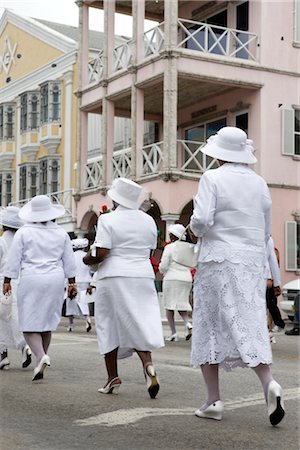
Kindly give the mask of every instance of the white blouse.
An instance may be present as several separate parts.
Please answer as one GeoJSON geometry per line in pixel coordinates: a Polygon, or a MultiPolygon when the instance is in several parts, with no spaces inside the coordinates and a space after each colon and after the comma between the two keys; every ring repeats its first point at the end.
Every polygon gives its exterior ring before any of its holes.
{"type": "Polygon", "coordinates": [[[270,235],[271,221],[271,198],[266,182],[245,164],[226,163],[217,169],[209,170],[202,175],[199,185],[198,192],[194,200],[194,209],[190,225],[194,234],[202,239],[199,257],[199,261],[203,262],[212,261],[221,262],[226,260],[238,263],[243,262],[255,265],[258,253],[265,254],[265,249],[270,235]]]}
{"type": "Polygon", "coordinates": [[[144,277],[154,279],[154,272],[150,260],[150,254],[151,250],[156,248],[157,238],[157,230],[155,222],[151,216],[139,210],[134,210],[119,206],[116,210],[110,213],[100,216],[98,220],[96,239],[94,245],[101,248],[110,249],[109,254],[99,266],[97,273],[97,279],[102,279],[108,277],[144,277]]]}

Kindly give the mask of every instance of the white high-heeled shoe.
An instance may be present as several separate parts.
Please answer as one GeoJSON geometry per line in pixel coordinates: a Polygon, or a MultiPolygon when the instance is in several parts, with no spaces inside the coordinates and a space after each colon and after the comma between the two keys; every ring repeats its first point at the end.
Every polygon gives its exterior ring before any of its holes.
{"type": "Polygon", "coordinates": [[[116,377],[109,382],[102,388],[99,388],[98,391],[99,393],[106,394],[118,394],[118,392],[119,388],[122,383],[122,381],[117,377],[116,377]]]}
{"type": "Polygon", "coordinates": [[[178,337],[177,333],[175,333],[165,338],[165,341],[170,341],[168,342],[175,341],[175,342],[179,341],[179,337],[178,337]]]}
{"type": "Polygon", "coordinates": [[[37,381],[35,380],[43,379],[44,373],[45,370],[47,366],[50,366],[50,359],[48,355],[44,355],[41,359],[38,365],[34,370],[34,375],[32,379],[32,381],[37,381]]]}
{"type": "Polygon", "coordinates": [[[285,414],[284,404],[282,396],[282,389],[280,385],[274,380],[273,380],[268,384],[267,402],[269,419],[271,424],[275,426],[280,423],[283,418],[285,414]]]}
{"type": "Polygon", "coordinates": [[[31,364],[32,360],[32,356],[31,358],[32,353],[30,348],[27,344],[23,349],[22,354],[22,368],[26,368],[27,367],[31,364]]]}
{"type": "Polygon", "coordinates": [[[197,417],[204,418],[217,420],[221,420],[224,409],[224,405],[222,401],[218,400],[210,405],[205,409],[203,410],[199,409],[194,412],[197,417]]]}
{"type": "Polygon", "coordinates": [[[187,334],[185,339],[187,340],[187,341],[191,339],[192,335],[192,331],[193,327],[189,322],[186,327],[187,331],[187,334]]]}
{"type": "Polygon", "coordinates": [[[156,396],[158,392],[160,387],[157,375],[154,367],[152,363],[148,363],[144,368],[144,373],[147,385],[148,393],[153,400],[156,396]]]}

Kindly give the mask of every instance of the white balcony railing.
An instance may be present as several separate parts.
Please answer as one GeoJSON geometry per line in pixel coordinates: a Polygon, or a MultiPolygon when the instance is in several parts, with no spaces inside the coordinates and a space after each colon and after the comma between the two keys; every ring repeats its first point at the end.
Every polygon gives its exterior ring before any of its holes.
{"type": "Polygon", "coordinates": [[[148,56],[157,54],[163,49],[164,43],[164,22],[161,22],[159,25],[149,30],[144,33],[144,57],[148,57],[148,56]]]}
{"type": "Polygon", "coordinates": [[[102,79],[103,75],[103,50],[101,50],[96,58],[89,61],[88,66],[88,84],[95,82],[99,82],[102,79]]]}
{"type": "Polygon", "coordinates": [[[102,175],[102,156],[86,163],[85,168],[85,178],[84,189],[91,189],[99,187],[101,183],[102,175]]]}
{"type": "MultiPolygon", "coordinates": [[[[254,61],[258,61],[257,49],[258,47],[258,36],[254,33],[246,31],[218,26],[210,24],[184,19],[178,19],[178,37],[177,48],[182,48],[205,53],[254,61]]],[[[164,21],[158,25],[144,33],[144,58],[158,54],[164,49],[164,21]]],[[[129,40],[114,48],[113,53],[113,68],[114,72],[123,69],[127,69],[130,65],[132,61],[132,40],[129,40]]],[[[88,63],[88,83],[99,82],[103,76],[103,50],[101,50],[96,58],[92,60],[88,63]]]]}
{"type": "Polygon", "coordinates": [[[177,140],[177,145],[178,155],[180,155],[183,162],[180,169],[183,172],[203,173],[207,170],[217,166],[216,160],[206,155],[201,152],[201,148],[206,144],[202,142],[182,140],[177,140]]]}
{"type": "Polygon", "coordinates": [[[122,70],[123,69],[127,69],[131,63],[132,59],[132,40],[130,40],[114,48],[113,52],[114,60],[114,71],[122,70]]]}
{"type": "Polygon", "coordinates": [[[142,159],[141,176],[157,174],[162,170],[163,154],[163,140],[162,142],[154,143],[143,147],[141,151],[142,153],[142,159]]]}
{"type": "MultiPolygon", "coordinates": [[[[64,191],[60,191],[44,194],[49,197],[54,204],[59,204],[64,206],[66,210],[65,215],[61,218],[57,219],[58,223],[65,223],[65,222],[75,218],[75,205],[73,195],[75,190],[69,189],[64,191]]],[[[21,207],[33,198],[27,198],[27,199],[16,201],[18,202],[12,202],[8,205],[12,205],[16,206],[21,207]]]]}
{"type": "Polygon", "coordinates": [[[113,179],[120,177],[122,177],[129,178],[131,174],[131,148],[127,148],[127,149],[118,150],[113,153],[112,161],[113,173],[113,179]]]}
{"type": "Polygon", "coordinates": [[[206,23],[197,22],[184,19],[178,19],[179,38],[177,46],[179,48],[185,48],[206,53],[250,60],[257,61],[257,51],[258,37],[256,34],[245,31],[217,26],[206,23]]]}

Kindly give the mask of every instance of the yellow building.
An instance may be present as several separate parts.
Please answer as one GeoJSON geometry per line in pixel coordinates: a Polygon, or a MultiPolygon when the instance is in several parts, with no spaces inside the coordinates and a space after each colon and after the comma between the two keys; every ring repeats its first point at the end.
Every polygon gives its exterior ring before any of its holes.
{"type": "MultiPolygon", "coordinates": [[[[60,222],[69,233],[76,229],[76,204],[73,197],[76,185],[79,135],[78,119],[77,76],[78,42],[80,38],[78,28],[24,17],[10,11],[6,10],[0,20],[0,206],[11,204],[22,205],[25,201],[38,194],[51,195],[52,199],[61,203],[66,207],[67,213],[60,222]]],[[[103,33],[89,31],[90,58],[98,53],[102,45],[103,33]]]]}

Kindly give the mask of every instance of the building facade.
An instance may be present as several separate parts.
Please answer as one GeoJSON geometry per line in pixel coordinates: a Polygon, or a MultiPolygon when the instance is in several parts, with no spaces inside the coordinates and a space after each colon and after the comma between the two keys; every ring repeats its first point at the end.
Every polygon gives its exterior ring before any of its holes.
{"type": "MultiPolygon", "coordinates": [[[[66,206],[67,214],[59,220],[68,232],[74,233],[77,227],[75,194],[77,181],[76,170],[79,151],[78,116],[78,42],[80,38],[78,28],[21,16],[7,9],[0,19],[0,208],[13,203],[20,206],[37,194],[45,194],[51,196],[52,200],[66,206]]],[[[99,146],[101,131],[98,116],[88,114],[88,153],[91,157],[101,151],[99,146]]],[[[126,119],[116,118],[114,145],[116,149],[127,145],[126,119]]],[[[94,58],[103,47],[103,33],[89,31],[89,39],[88,58],[94,58]]],[[[124,39],[116,36],[116,43],[122,43],[124,39]]]]}
{"type": "Polygon", "coordinates": [[[273,202],[273,238],[280,252],[283,282],[294,279],[300,270],[299,244],[300,193],[299,188],[300,130],[300,2],[296,0],[270,2],[260,1],[243,1],[103,0],[78,1],[81,39],[79,48],[80,62],[79,86],[80,156],[77,169],[77,226],[83,233],[94,227],[98,206],[107,200],[106,193],[114,178],[122,176],[135,180],[152,193],[153,208],[150,213],[155,217],[162,239],[167,235],[168,226],[177,221],[188,223],[199,179],[205,170],[216,167],[216,161],[202,154],[200,148],[209,136],[225,125],[242,127],[254,141],[258,162],[253,168],[268,182],[273,202]],[[104,9],[104,35],[103,48],[93,60],[88,58],[88,20],[90,7],[104,9]],[[100,152],[91,159],[88,154],[88,117],[90,113],[98,115],[102,123],[100,152]],[[116,43],[114,28],[114,17],[117,12],[132,15],[132,38],[120,44],[116,43]],[[130,122],[130,145],[114,150],[115,117],[126,117],[130,122]],[[145,122],[151,122],[153,133],[148,143],[144,140],[145,122]],[[153,29],[145,31],[145,18],[157,21],[153,29]]]}

